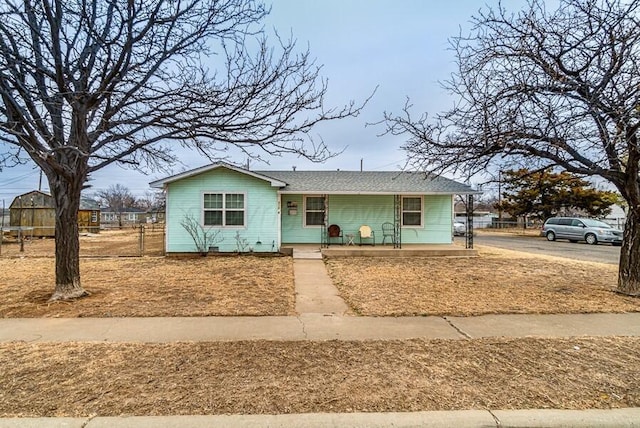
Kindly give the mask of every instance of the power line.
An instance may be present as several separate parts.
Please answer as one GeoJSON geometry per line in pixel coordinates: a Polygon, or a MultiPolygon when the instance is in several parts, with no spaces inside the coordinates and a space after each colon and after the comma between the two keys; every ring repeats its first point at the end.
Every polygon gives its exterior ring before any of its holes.
{"type": "Polygon", "coordinates": [[[0,182],[0,186],[5,187],[10,184],[13,184],[26,178],[35,175],[33,174],[38,174],[38,173],[37,169],[36,171],[32,171],[23,175],[11,178],[3,182],[0,182]]]}

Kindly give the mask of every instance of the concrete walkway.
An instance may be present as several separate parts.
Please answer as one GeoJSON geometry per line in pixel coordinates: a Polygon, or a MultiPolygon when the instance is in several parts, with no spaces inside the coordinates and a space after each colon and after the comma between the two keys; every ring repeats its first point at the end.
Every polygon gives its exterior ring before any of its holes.
{"type": "MultiPolygon", "coordinates": [[[[491,337],[515,337],[640,336],[640,313],[613,314],[541,315],[491,315],[475,317],[364,317],[347,316],[348,308],[329,279],[319,250],[294,253],[297,316],[245,317],[113,318],[68,318],[0,319],[0,341],[54,342],[83,341],[156,343],[182,341],[289,340],[381,340],[417,338],[464,339],[491,337]]],[[[177,427],[374,427],[589,427],[640,427],[640,409],[625,409],[575,411],[547,410],[478,410],[431,412],[276,415],[222,415],[200,416],[63,418],[16,418],[0,419],[0,427],[90,428],[113,427],[118,428],[177,427]]]]}

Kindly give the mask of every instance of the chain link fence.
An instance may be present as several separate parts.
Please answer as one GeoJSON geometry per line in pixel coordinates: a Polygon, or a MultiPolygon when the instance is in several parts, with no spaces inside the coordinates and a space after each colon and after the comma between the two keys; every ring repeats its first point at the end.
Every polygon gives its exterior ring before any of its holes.
{"type": "Polygon", "coordinates": [[[526,235],[535,236],[539,235],[542,223],[538,221],[527,220],[526,222],[521,220],[517,221],[512,219],[508,220],[500,220],[494,218],[491,223],[487,225],[485,230],[493,232],[498,232],[508,234],[526,235]]]}
{"type": "MultiPolygon", "coordinates": [[[[140,224],[121,228],[102,229],[97,233],[81,232],[79,237],[80,241],[80,257],[125,257],[164,256],[165,230],[164,224],[140,224]]],[[[55,257],[55,243],[54,238],[34,235],[33,229],[27,228],[12,228],[2,230],[0,244],[0,257],[55,257]]]]}

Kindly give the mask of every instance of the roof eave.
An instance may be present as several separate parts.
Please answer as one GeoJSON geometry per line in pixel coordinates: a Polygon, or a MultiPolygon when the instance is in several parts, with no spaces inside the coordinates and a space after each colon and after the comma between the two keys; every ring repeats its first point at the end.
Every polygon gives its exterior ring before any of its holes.
{"type": "Polygon", "coordinates": [[[198,175],[207,172],[220,168],[225,168],[269,182],[272,187],[277,187],[281,188],[287,185],[283,182],[264,175],[240,168],[227,163],[219,162],[220,163],[211,164],[178,174],[154,181],[149,183],[150,187],[164,189],[167,185],[180,180],[198,175]]]}
{"type": "Polygon", "coordinates": [[[482,194],[482,192],[470,190],[471,191],[400,191],[385,191],[381,192],[369,191],[336,191],[314,190],[280,190],[279,194],[307,194],[305,195],[313,194],[320,195],[318,194],[329,195],[466,195],[471,194],[475,195],[482,194]]]}

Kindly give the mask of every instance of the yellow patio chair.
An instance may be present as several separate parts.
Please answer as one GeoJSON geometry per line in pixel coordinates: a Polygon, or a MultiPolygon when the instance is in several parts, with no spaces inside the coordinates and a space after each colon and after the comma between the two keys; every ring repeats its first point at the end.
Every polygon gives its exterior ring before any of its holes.
{"type": "Polygon", "coordinates": [[[375,234],[373,230],[367,225],[362,225],[359,229],[359,245],[363,245],[363,240],[371,240],[370,244],[374,246],[375,246],[375,234]]]}

